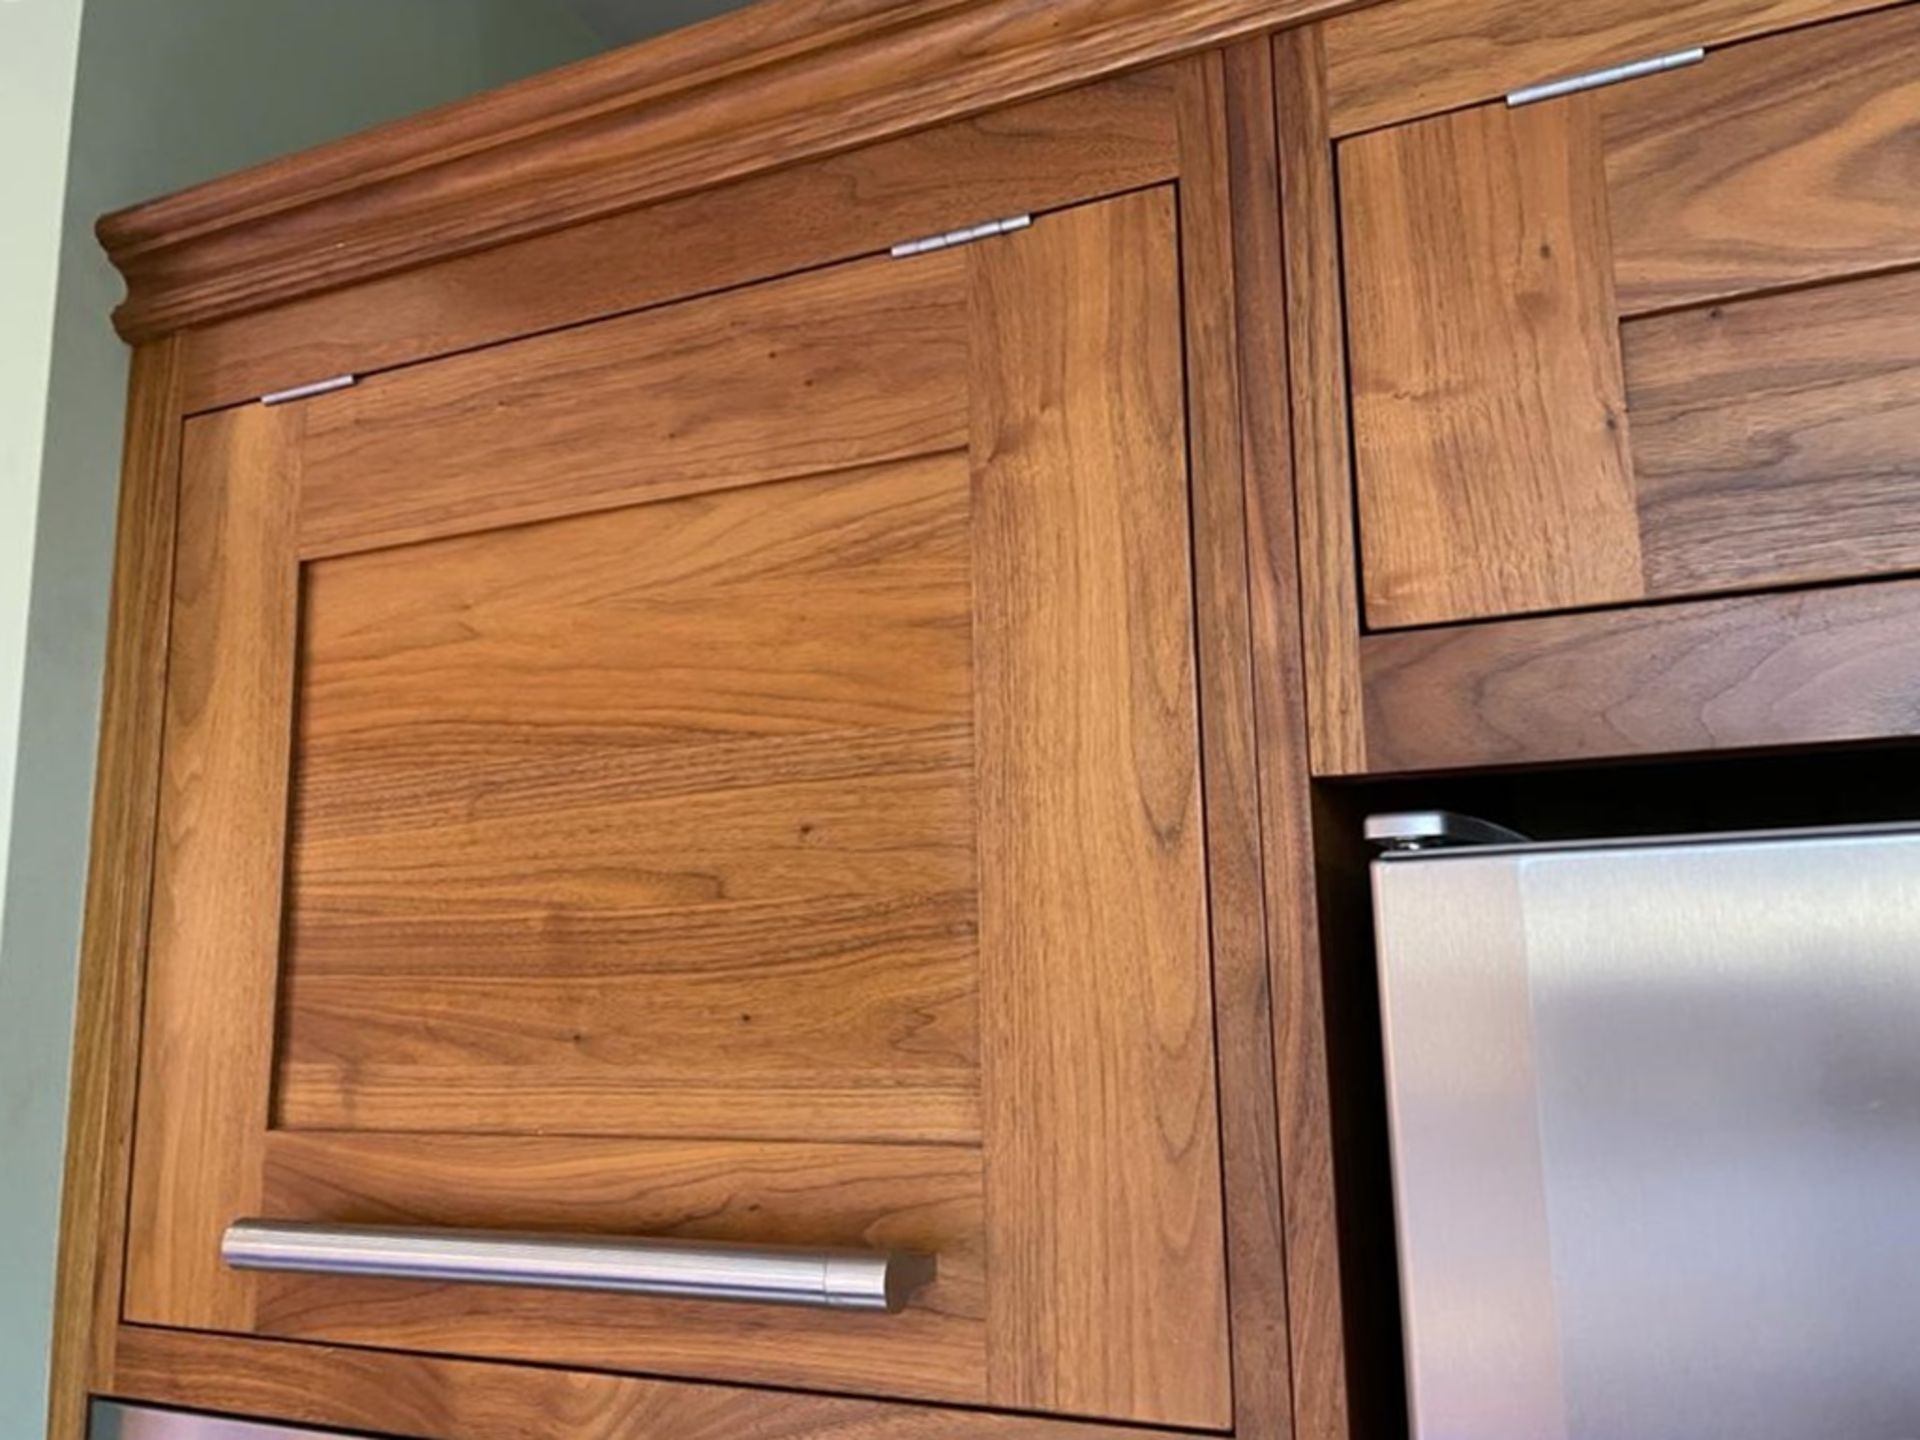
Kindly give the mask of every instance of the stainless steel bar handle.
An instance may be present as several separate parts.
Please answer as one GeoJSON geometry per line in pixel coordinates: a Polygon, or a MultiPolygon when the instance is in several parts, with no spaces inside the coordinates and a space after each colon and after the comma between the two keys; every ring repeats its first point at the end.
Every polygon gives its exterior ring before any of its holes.
{"type": "Polygon", "coordinates": [[[347,1225],[244,1219],[230,1224],[222,1240],[222,1258],[232,1268],[615,1292],[664,1297],[898,1313],[915,1291],[935,1279],[936,1256],[919,1252],[848,1249],[809,1249],[667,1239],[555,1235],[525,1232],[347,1225]]]}

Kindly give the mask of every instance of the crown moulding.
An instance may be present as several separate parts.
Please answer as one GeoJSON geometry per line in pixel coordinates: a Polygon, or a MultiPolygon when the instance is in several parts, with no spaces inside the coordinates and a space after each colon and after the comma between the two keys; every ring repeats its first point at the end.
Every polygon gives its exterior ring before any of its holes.
{"type": "Polygon", "coordinates": [[[114,319],[122,336],[133,342],[526,237],[973,114],[1257,33],[1354,8],[1364,0],[764,0],[744,10],[107,216],[97,233],[129,290],[114,319]]]}

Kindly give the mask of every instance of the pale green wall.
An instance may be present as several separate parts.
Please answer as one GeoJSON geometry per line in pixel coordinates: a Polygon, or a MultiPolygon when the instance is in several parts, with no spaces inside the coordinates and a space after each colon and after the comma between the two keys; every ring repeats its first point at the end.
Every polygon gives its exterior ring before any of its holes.
{"type": "MultiPolygon", "coordinates": [[[[28,606],[57,294],[68,140],[81,25],[81,0],[0,0],[0,193],[6,208],[0,223],[0,877],[5,875],[27,637],[28,606]]],[[[6,1019],[16,1007],[16,992],[0,969],[0,1427],[37,1413],[40,1357],[45,1333],[42,1267],[33,1256],[4,1236],[14,1222],[44,1232],[47,1103],[52,1082],[40,1073],[49,1057],[30,1053],[24,1027],[58,1023],[58,1006],[6,1019]]],[[[11,933],[0,905],[0,957],[11,933]]],[[[32,1435],[31,1421],[21,1421],[19,1433],[32,1435]]]]}
{"type": "MultiPolygon", "coordinates": [[[[17,734],[25,652],[27,607],[54,321],[70,120],[80,32],[81,0],[0,0],[0,137],[27,137],[24,141],[0,142],[0,196],[6,196],[6,218],[0,225],[0,876],[5,875],[15,759],[12,738],[17,734]]],[[[11,1108],[7,1093],[0,1090],[0,1114],[11,1108]]],[[[4,911],[0,909],[0,936],[4,935],[4,911]]]]}
{"type": "Polygon", "coordinates": [[[92,241],[91,221],[102,212],[579,57],[597,46],[556,0],[86,0],[83,24],[78,0],[0,0],[0,190],[8,206],[0,234],[0,781],[14,772],[10,812],[0,790],[0,835],[6,884],[0,918],[0,1434],[38,1434],[44,1391],[65,1100],[127,354],[106,324],[120,287],[92,241]]]}

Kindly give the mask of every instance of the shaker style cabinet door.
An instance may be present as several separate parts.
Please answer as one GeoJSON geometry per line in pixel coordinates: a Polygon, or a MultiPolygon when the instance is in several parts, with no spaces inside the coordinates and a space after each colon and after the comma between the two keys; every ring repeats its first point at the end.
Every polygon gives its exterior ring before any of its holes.
{"type": "Polygon", "coordinates": [[[1496,102],[1355,135],[1337,146],[1365,617],[1377,629],[1920,570],[1920,66],[1920,5],[1911,4],[1711,50],[1700,65],[1515,108],[1496,102]]]}
{"type": "Polygon", "coordinates": [[[1232,1424],[1175,200],[1166,187],[1041,217],[1028,231],[907,261],[863,260],[388,373],[317,399],[204,414],[186,424],[159,844],[139,1093],[125,1318],[147,1324],[1213,1428],[1232,1424]],[[221,1234],[242,1217],[934,1251],[939,1278],[897,1316],[225,1268],[221,1234]]]}

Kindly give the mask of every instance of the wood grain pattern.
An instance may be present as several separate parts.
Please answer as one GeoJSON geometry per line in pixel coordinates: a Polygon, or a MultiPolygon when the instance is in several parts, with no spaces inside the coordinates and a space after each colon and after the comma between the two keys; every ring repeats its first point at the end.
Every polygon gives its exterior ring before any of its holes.
{"type": "Polygon", "coordinates": [[[782,902],[681,911],[511,917],[426,914],[357,925],[349,917],[326,924],[323,943],[297,929],[285,1005],[277,1121],[294,1128],[712,1135],[967,1141],[979,1139],[977,974],[972,894],[921,899],[782,902]],[[475,958],[457,963],[463,941],[475,958]]]}
{"type": "Polygon", "coordinates": [[[1629,322],[1623,335],[1644,556],[1649,593],[1674,594],[1850,578],[1920,569],[1920,317],[1920,272],[1910,272],[1629,322]]]}
{"type": "MultiPolygon", "coordinates": [[[[1249,651],[1240,325],[1265,302],[1238,289],[1241,254],[1274,256],[1232,223],[1239,192],[1272,194],[1271,85],[1261,47],[1185,66],[1180,164],[1192,183],[1045,217],[1023,236],[890,269],[924,274],[959,259],[974,375],[972,474],[934,449],[640,505],[652,490],[551,518],[489,513],[469,532],[311,560],[306,591],[291,939],[278,1120],[330,1127],[253,1136],[266,1207],[288,1213],[449,1217],[448,1223],[634,1224],[643,1203],[670,1206],[660,1225],[764,1226],[827,1218],[859,1235],[943,1226],[961,1263],[909,1339],[869,1341],[858,1317],[636,1321],[610,1302],[477,1294],[311,1279],[257,1281],[255,1324],[344,1346],[397,1348],[1085,1413],[1275,1436],[1286,1432],[1283,1308],[1249,651]],[[979,865],[997,866],[1000,991],[976,997],[974,891],[979,865]],[[1023,1053],[1004,1065],[995,1129],[982,1130],[980,1010],[1023,1053]],[[1012,757],[983,758],[976,704],[996,714],[1012,757]],[[1000,1224],[983,1239],[982,1136],[1000,1224]],[[1182,310],[1178,202],[1196,264],[1182,310]],[[1214,1029],[1238,1093],[1218,1100],[1214,1029]],[[510,1072],[570,1057],[529,1088],[510,1072]],[[1193,349],[1192,489],[1185,382],[1193,349]],[[978,701],[969,664],[1001,677],[978,701]],[[975,791],[989,773],[1003,786],[997,809],[975,791]]],[[[488,1400],[530,1373],[394,1354],[431,1384],[465,1387],[430,1423],[484,1435],[488,1400]]],[[[790,1433],[876,1434],[921,1421],[893,1405],[780,1397],[790,1433]]],[[[375,388],[296,406],[314,452],[385,443],[334,418],[375,388]]],[[[942,1433],[1102,1434],[1098,1427],[937,1412],[942,1433]]],[[[644,1392],[677,1435],[692,1392],[728,1394],[727,1416],[757,1425],[732,1392],[656,1380],[644,1392]]],[[[868,364],[872,332],[839,341],[841,365],[868,364]]],[[[472,446],[474,478],[485,479],[502,447],[472,446]]],[[[158,1366],[176,1388],[194,1361],[177,1351],[158,1366]]],[[[552,1403],[504,1423],[549,1430],[552,1403]]],[[[394,1434],[412,1421],[334,1416],[394,1434]]]]}
{"type": "Polygon", "coordinates": [[[970,735],[964,723],[905,732],[828,730],[810,736],[622,746],[617,737],[535,750],[521,767],[512,763],[510,733],[437,743],[419,773],[396,778],[394,811],[382,814],[377,788],[386,775],[403,773],[402,758],[373,749],[340,756],[302,776],[296,903],[317,916],[331,903],[391,899],[396,917],[410,913],[409,896],[501,914],[523,900],[596,900],[616,906],[708,905],[846,894],[854,879],[931,886],[930,894],[965,888],[964,857],[949,853],[957,835],[964,851],[965,792],[970,735]],[[922,816],[866,813],[843,788],[904,799],[911,793],[933,807],[922,816]]]}
{"type": "Polygon", "coordinates": [[[1363,715],[1357,642],[1361,630],[1358,551],[1353,500],[1344,304],[1333,145],[1327,127],[1324,25],[1287,30],[1274,39],[1275,94],[1280,165],[1291,428],[1310,747],[1315,769],[1334,772],[1358,767],[1363,751],[1363,715]]]}
{"type": "Polygon", "coordinates": [[[267,1138],[264,1211],[276,1218],[645,1235],[754,1243],[920,1249],[939,1255],[940,1277],[899,1316],[795,1311],[783,1308],[314,1276],[262,1277],[256,1326],[262,1334],[449,1355],[566,1362],[584,1367],[844,1392],[978,1403],[985,1398],[986,1351],[981,1156],[972,1148],[598,1140],[489,1136],[274,1135],[267,1138]]]}
{"type": "Polygon", "coordinates": [[[1920,262],[1920,66],[1920,9],[1905,4],[1875,15],[1803,29],[1714,53],[1701,66],[1608,89],[1599,94],[1613,219],[1615,289],[1623,316],[1920,262]]]}
{"type": "Polygon", "coordinates": [[[293,1127],[969,1141],[980,1137],[973,891],[972,575],[968,462],[954,456],[685,499],[321,562],[308,568],[278,1118],[293,1127]]]}
{"type": "Polygon", "coordinates": [[[161,764],[180,452],[179,406],[183,375],[178,342],[164,341],[137,348],[132,361],[108,632],[83,946],[79,974],[55,1304],[47,1434],[51,1440],[83,1440],[88,1393],[111,1376],[125,1254],[125,1218],[136,1077],[132,1057],[137,1053],[161,764]]]}
{"type": "Polygon", "coordinates": [[[436,823],[382,827],[374,814],[356,831],[298,843],[296,867],[299,906],[390,905],[405,915],[411,897],[427,897],[436,905],[498,913],[559,902],[619,910],[866,895],[943,894],[969,888],[971,829],[968,738],[964,728],[943,728],[896,738],[846,734],[813,740],[716,747],[687,747],[623,757],[611,746],[600,754],[599,773],[573,794],[520,810],[508,804],[467,818],[446,814],[436,823]]]}
{"type": "Polygon", "coordinates": [[[988,1220],[994,1240],[990,1372],[995,1403],[1217,1428],[1231,1423],[1194,666],[1175,213],[1164,189],[1060,214],[1008,244],[972,248],[976,334],[974,360],[982,980],[989,1135],[988,1220]]]}
{"type": "Polygon", "coordinates": [[[1338,137],[1489,100],[1534,83],[1697,45],[1715,45],[1876,8],[1886,0],[1611,0],[1605,4],[1571,5],[1558,0],[1398,0],[1391,4],[1359,8],[1324,22],[1331,128],[1338,137]]]}
{"type": "Polygon", "coordinates": [[[199,411],[339,374],[366,375],[399,365],[879,252],[901,239],[948,230],[962,220],[1043,211],[1172,179],[1179,172],[1173,90],[1193,61],[1179,61],[692,195],[197,328],[184,335],[186,408],[199,411]]]}
{"type": "Polygon", "coordinates": [[[623,50],[108,217],[99,234],[131,290],[115,321],[130,340],[255,309],[840,152],[1191,53],[1353,3],[1348,0],[775,0],[754,10],[623,50]]]}
{"type": "Polygon", "coordinates": [[[1584,95],[1519,110],[1490,105],[1359,137],[1340,146],[1340,197],[1347,266],[1354,430],[1366,618],[1375,629],[1631,600],[1642,592],[1618,337],[1609,285],[1608,222],[1594,98],[1584,95]]]}
{"type": "Polygon", "coordinates": [[[540,909],[537,897],[502,910],[442,905],[410,915],[389,904],[364,924],[347,913],[305,916],[293,939],[300,956],[290,975],[276,1114],[286,1127],[526,1134],[623,1134],[964,1142],[980,1138],[973,898],[969,892],[923,899],[778,901],[659,911],[540,909]],[[412,942],[425,958],[370,974],[352,971],[412,942]],[[479,959],[462,966],[455,949],[464,939],[479,959]]]}
{"type": "MultiPolygon", "coordinates": [[[[300,733],[302,762],[343,787],[345,763],[377,765],[380,794],[311,795],[311,805],[377,801],[390,823],[398,807],[441,806],[459,797],[425,790],[484,763],[489,741],[542,739],[542,755],[528,758],[524,742],[505,747],[512,760],[555,761],[570,747],[606,743],[635,748],[846,730],[917,731],[970,718],[971,590],[969,475],[964,453],[600,513],[312,563],[306,570],[300,733]]],[[[511,790],[507,772],[487,775],[484,795],[500,810],[512,795],[537,804],[539,786],[565,783],[558,772],[529,778],[511,790]]]]}
{"type": "Polygon", "coordinates": [[[219,1233],[257,1197],[278,966],[297,591],[293,546],[302,411],[255,407],[190,422],[183,437],[172,634],[140,1074],[141,1124],[134,1162],[125,1313],[129,1318],[208,1328],[243,1328],[252,1316],[253,1286],[219,1263],[219,1233]]]}
{"type": "Polygon", "coordinates": [[[1278,131],[1281,237],[1272,234],[1273,206],[1254,197],[1237,211],[1244,232],[1242,343],[1246,372],[1253,669],[1258,727],[1262,845],[1287,1279],[1286,1341],[1291,1357],[1293,1435],[1299,1440],[1346,1440],[1352,1434],[1334,1170],[1321,941],[1316,900],[1310,781],[1319,754],[1329,769],[1363,752],[1357,647],[1359,635],[1345,423],[1344,366],[1332,184],[1332,151],[1324,129],[1322,53],[1316,28],[1286,32],[1273,41],[1275,123],[1278,131]],[[1284,336],[1270,329],[1282,312],[1271,292],[1284,274],[1284,336]],[[1260,403],[1286,392],[1290,406],[1260,403]],[[1284,270],[1275,267],[1275,249],[1284,250],[1284,270]]]}
{"type": "Polygon", "coordinates": [[[1285,321],[1281,304],[1271,62],[1267,42],[1256,39],[1202,59],[1184,95],[1180,230],[1188,377],[1187,393],[1202,770],[1218,1072],[1240,1081],[1219,1086],[1235,1433],[1284,1440],[1293,1434],[1286,1322],[1286,1243],[1276,1142],[1273,1035],[1266,942],[1251,645],[1247,472],[1257,461],[1255,427],[1284,411],[1284,351],[1264,348],[1285,321]]]}
{"type": "Polygon", "coordinates": [[[840,267],[396,372],[309,403],[300,538],[302,558],[334,555],[658,499],[887,462],[961,448],[965,444],[966,316],[959,256],[948,254],[908,267],[882,259],[840,267]]]}
{"type": "Polygon", "coordinates": [[[112,1392],[127,1399],[429,1440],[532,1440],[560,1433],[572,1440],[632,1440],[636,1437],[671,1436],[676,1440],[1133,1440],[1138,1428],[917,1405],[455,1360],[377,1351],[124,1327],[112,1392]]]}
{"type": "Polygon", "coordinates": [[[1363,645],[1368,691],[1369,769],[1375,773],[1912,736],[1920,725],[1920,583],[1893,582],[1512,621],[1368,638],[1363,645]]]}

